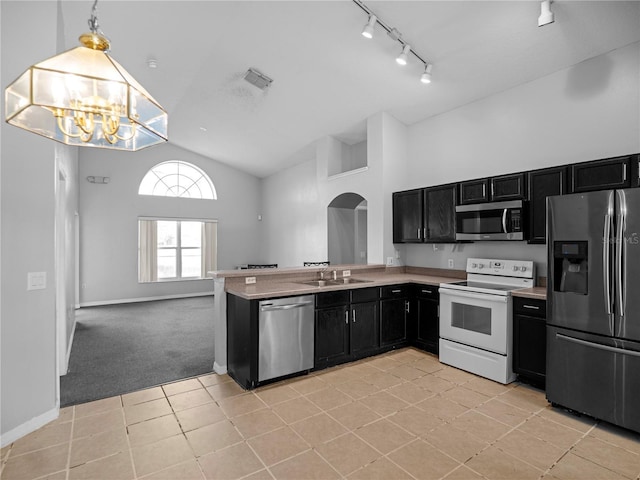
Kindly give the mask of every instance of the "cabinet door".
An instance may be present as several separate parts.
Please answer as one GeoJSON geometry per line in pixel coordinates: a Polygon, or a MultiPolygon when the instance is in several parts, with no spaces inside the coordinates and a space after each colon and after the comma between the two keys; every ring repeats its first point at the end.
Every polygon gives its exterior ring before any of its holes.
{"type": "Polygon", "coordinates": [[[558,167],[533,171],[529,173],[529,228],[530,236],[529,243],[540,244],[546,243],[546,198],[550,196],[561,195],[567,193],[567,167],[558,167]]]}
{"type": "Polygon", "coordinates": [[[538,384],[544,384],[546,373],[546,320],[541,318],[517,314],[513,316],[514,322],[514,342],[513,371],[538,384]]]}
{"type": "Polygon", "coordinates": [[[489,198],[488,179],[484,179],[472,180],[471,181],[463,182],[459,184],[460,193],[459,204],[470,204],[487,202],[489,198]]]}
{"type": "Polygon", "coordinates": [[[423,204],[424,200],[423,195],[423,189],[404,192],[393,192],[393,243],[419,243],[423,241],[423,204]]]}
{"type": "Polygon", "coordinates": [[[349,313],[347,304],[335,307],[316,310],[315,341],[315,353],[316,367],[339,362],[347,358],[349,346],[349,322],[348,315],[349,313]]]}
{"type": "Polygon", "coordinates": [[[448,186],[429,188],[425,190],[425,223],[426,229],[425,242],[455,242],[455,217],[456,195],[456,185],[448,185],[448,186]]]}
{"type": "Polygon", "coordinates": [[[360,356],[364,353],[376,350],[379,346],[379,333],[378,304],[377,300],[372,302],[360,303],[351,305],[350,348],[351,355],[356,357],[360,356]]]}
{"type": "Polygon", "coordinates": [[[525,173],[514,174],[495,177],[491,178],[491,201],[497,201],[516,200],[525,199],[527,186],[525,173]]]}
{"type": "Polygon", "coordinates": [[[573,193],[616,188],[627,188],[631,186],[631,171],[633,156],[625,156],[602,160],[594,161],[571,165],[571,185],[573,193]]]}
{"type": "Polygon", "coordinates": [[[380,305],[381,306],[380,321],[381,326],[380,331],[380,346],[389,346],[399,344],[405,342],[407,337],[406,318],[406,298],[394,298],[392,299],[381,300],[380,305]]]}
{"type": "Polygon", "coordinates": [[[418,313],[417,332],[416,340],[426,349],[434,353],[438,353],[439,335],[439,325],[438,310],[439,302],[436,300],[418,297],[417,302],[418,313]]]}

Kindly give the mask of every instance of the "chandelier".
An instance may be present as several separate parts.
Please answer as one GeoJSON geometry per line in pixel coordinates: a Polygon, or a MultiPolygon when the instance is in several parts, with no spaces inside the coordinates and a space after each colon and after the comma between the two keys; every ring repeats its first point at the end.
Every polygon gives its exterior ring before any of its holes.
{"type": "Polygon", "coordinates": [[[82,45],[31,66],[5,90],[5,120],[10,124],[68,145],[87,146],[135,151],[167,140],[168,115],[160,105],[125,69],[108,54],[110,46],[109,40],[100,32],[96,15],[98,0],[95,0],[89,21],[90,33],[83,34],[78,38],[82,45]]]}

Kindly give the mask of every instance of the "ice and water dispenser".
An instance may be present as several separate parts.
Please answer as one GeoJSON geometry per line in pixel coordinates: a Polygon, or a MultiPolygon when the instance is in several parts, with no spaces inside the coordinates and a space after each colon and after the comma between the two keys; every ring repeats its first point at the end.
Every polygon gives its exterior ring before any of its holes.
{"type": "Polygon", "coordinates": [[[588,295],[588,242],[584,241],[554,241],[554,291],[580,294],[584,295],[588,295]]]}

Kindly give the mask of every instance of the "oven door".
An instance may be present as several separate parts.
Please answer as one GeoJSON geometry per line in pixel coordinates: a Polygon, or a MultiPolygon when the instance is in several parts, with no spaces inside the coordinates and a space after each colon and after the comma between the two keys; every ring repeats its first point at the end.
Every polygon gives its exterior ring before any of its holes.
{"type": "Polygon", "coordinates": [[[497,295],[450,289],[440,287],[440,337],[449,340],[504,355],[510,354],[512,317],[511,304],[511,295],[497,295]]]}

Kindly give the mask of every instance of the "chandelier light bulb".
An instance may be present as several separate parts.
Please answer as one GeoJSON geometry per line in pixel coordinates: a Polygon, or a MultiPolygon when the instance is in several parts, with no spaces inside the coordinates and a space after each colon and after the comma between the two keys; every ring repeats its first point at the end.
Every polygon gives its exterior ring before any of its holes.
{"type": "Polygon", "coordinates": [[[374,28],[377,21],[377,17],[374,14],[370,15],[368,23],[365,25],[362,31],[362,36],[369,39],[373,38],[374,28]]]}
{"type": "Polygon", "coordinates": [[[405,44],[403,49],[399,56],[395,59],[398,64],[403,66],[407,64],[408,58],[408,54],[410,53],[411,49],[410,45],[406,44],[405,44]]]}
{"type": "Polygon", "coordinates": [[[432,64],[427,64],[423,73],[420,79],[422,83],[427,84],[431,83],[432,79],[432,73],[431,75],[432,69],[432,64]]]}

